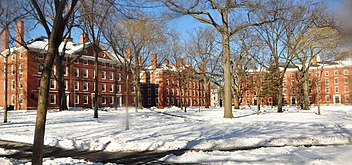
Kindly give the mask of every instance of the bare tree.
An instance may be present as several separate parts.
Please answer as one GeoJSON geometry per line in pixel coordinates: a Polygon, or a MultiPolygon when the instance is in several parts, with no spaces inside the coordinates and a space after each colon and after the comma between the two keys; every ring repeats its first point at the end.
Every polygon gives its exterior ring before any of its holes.
{"type": "MultiPolygon", "coordinates": [[[[232,80],[230,69],[231,71],[230,46],[230,37],[240,31],[249,27],[254,26],[259,26],[266,23],[275,21],[275,19],[271,20],[267,20],[259,22],[254,22],[250,20],[245,18],[245,10],[250,11],[260,7],[259,3],[255,4],[248,1],[236,1],[228,0],[219,2],[214,0],[205,1],[205,0],[188,1],[168,0],[163,0],[164,4],[172,11],[180,13],[189,15],[201,22],[209,25],[213,27],[220,33],[222,40],[221,42],[223,58],[222,62],[224,66],[224,70],[223,75],[225,83],[224,84],[224,93],[225,103],[224,118],[233,118],[232,110],[231,106],[232,100],[231,84],[232,80]],[[237,20],[245,19],[241,22],[236,21],[237,20]]],[[[252,14],[252,12],[247,12],[248,16],[252,14]]]]}
{"type": "Polygon", "coordinates": [[[47,110],[49,87],[50,80],[52,69],[53,63],[58,53],[59,46],[63,40],[63,38],[65,31],[68,27],[66,26],[73,15],[72,14],[78,1],[79,0],[74,0],[68,1],[64,0],[60,1],[59,0],[47,1],[41,1],[31,0],[28,4],[30,8],[27,10],[32,10],[33,17],[36,18],[43,27],[49,39],[49,42],[47,54],[44,59],[42,75],[41,76],[40,86],[38,100],[38,106],[35,131],[34,136],[32,163],[33,164],[42,164],[44,145],[45,126],[47,110]],[[52,17],[46,17],[50,15],[52,17]]]}
{"type": "Polygon", "coordinates": [[[95,92],[93,100],[94,106],[94,118],[98,118],[98,108],[99,104],[98,100],[99,96],[98,90],[99,86],[99,80],[98,82],[99,72],[98,68],[99,60],[98,62],[99,53],[104,50],[101,50],[101,43],[103,35],[103,29],[105,26],[108,19],[110,13],[110,9],[113,7],[113,3],[106,1],[101,0],[85,1],[85,0],[79,5],[81,5],[80,7],[84,24],[84,28],[88,35],[91,40],[93,49],[93,54],[95,58],[94,62],[95,70],[94,68],[95,76],[95,92]]]}

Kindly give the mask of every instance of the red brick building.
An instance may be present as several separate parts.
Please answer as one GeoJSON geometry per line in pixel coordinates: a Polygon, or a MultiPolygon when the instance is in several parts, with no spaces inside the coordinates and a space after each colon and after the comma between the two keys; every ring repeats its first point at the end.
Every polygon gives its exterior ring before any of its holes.
{"type": "MultiPolygon", "coordinates": [[[[317,104],[318,95],[318,91],[320,91],[320,105],[350,105],[352,102],[351,97],[352,87],[350,80],[352,77],[352,60],[346,60],[344,61],[317,62],[311,66],[310,66],[308,83],[309,87],[308,91],[310,104],[317,104]]],[[[303,87],[300,78],[301,76],[296,67],[290,66],[287,70],[284,76],[283,89],[283,101],[284,105],[298,105],[303,103],[303,87]]],[[[258,80],[265,75],[265,71],[259,72],[254,72],[252,71],[248,73],[247,78],[242,82],[243,89],[242,100],[242,105],[256,105],[259,97],[257,95],[255,91],[256,87],[254,84],[258,83],[258,80]]],[[[276,105],[277,101],[277,94],[271,93],[262,98],[264,105],[276,105]]]]}
{"type": "Polygon", "coordinates": [[[182,58],[177,59],[177,64],[170,64],[167,59],[159,67],[157,64],[157,56],[153,53],[152,58],[151,66],[147,69],[143,71],[141,80],[142,98],[142,102],[144,107],[150,107],[154,106],[160,108],[168,107],[173,106],[210,106],[210,86],[209,82],[205,82],[203,77],[195,72],[194,68],[192,66],[185,64],[182,58]]]}
{"type": "MultiPolygon", "coordinates": [[[[48,40],[44,37],[37,38],[26,43],[27,49],[19,44],[12,48],[8,49],[8,33],[5,31],[2,35],[2,55],[10,53],[8,60],[8,67],[7,71],[0,75],[0,81],[4,82],[5,73],[8,75],[8,105],[14,105],[14,109],[36,109],[38,96],[40,79],[42,67],[41,62],[44,58],[47,50],[48,40]]],[[[74,43],[71,39],[67,39],[66,49],[65,53],[64,64],[73,63],[65,67],[64,72],[65,89],[68,107],[93,108],[94,86],[94,59],[92,45],[82,34],[80,38],[80,43],[74,43]],[[79,56],[78,60],[72,61],[79,56]]],[[[121,75],[122,71],[122,67],[113,55],[101,47],[99,54],[99,65],[98,63],[99,73],[98,75],[99,83],[98,93],[99,107],[108,107],[123,106],[126,94],[125,83],[121,75]]],[[[58,84],[54,77],[58,74],[58,70],[56,64],[53,65],[53,75],[50,84],[50,90],[48,102],[48,108],[58,108],[59,104],[58,97],[58,84]]],[[[23,39],[23,22],[17,22],[17,36],[23,39]]],[[[4,90],[0,90],[0,106],[4,106],[4,90]]],[[[5,69],[5,59],[0,56],[0,68],[5,69]]],[[[61,43],[59,50],[61,55],[63,54],[63,47],[64,43],[61,43]]],[[[5,83],[0,83],[0,89],[5,89],[4,86],[5,83]]],[[[130,98],[134,97],[130,88],[130,98]]]]}

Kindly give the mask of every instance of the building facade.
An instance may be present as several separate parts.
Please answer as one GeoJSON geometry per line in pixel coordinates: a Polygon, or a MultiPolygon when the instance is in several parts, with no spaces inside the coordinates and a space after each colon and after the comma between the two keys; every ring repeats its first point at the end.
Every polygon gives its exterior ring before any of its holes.
{"type": "MultiPolygon", "coordinates": [[[[99,107],[117,107],[124,106],[124,102],[126,95],[125,82],[122,75],[123,67],[113,55],[101,47],[98,56],[98,80],[99,88],[95,89],[95,80],[93,48],[92,43],[88,41],[83,34],[80,38],[80,43],[74,43],[72,39],[66,39],[60,46],[59,51],[60,55],[64,55],[63,61],[64,67],[64,79],[66,98],[68,107],[92,108],[94,106],[93,101],[95,90],[99,91],[98,102],[99,107]],[[63,52],[65,46],[65,52],[63,52]]],[[[5,75],[6,73],[8,77],[7,100],[7,105],[13,105],[15,109],[19,110],[24,109],[36,109],[38,97],[41,72],[43,68],[42,63],[45,57],[47,51],[48,39],[43,37],[38,38],[22,44],[16,44],[15,47],[8,49],[8,32],[2,33],[2,56],[0,58],[0,67],[4,72],[4,74],[0,74],[0,89],[4,89],[0,93],[0,106],[4,107],[5,75]],[[8,55],[7,61],[4,57],[8,55]],[[26,48],[21,45],[26,45],[26,48]]],[[[56,80],[58,73],[58,67],[55,63],[52,69],[52,76],[50,82],[50,88],[48,102],[48,108],[59,108],[58,84],[56,80]]],[[[23,22],[17,22],[18,31],[17,33],[19,37],[23,38],[23,22]]],[[[132,89],[128,89],[129,94],[130,100],[133,96],[132,89]]]]}
{"type": "Polygon", "coordinates": [[[162,65],[157,66],[157,56],[153,53],[152,58],[151,66],[142,72],[141,80],[142,98],[142,102],[144,107],[156,107],[161,108],[173,106],[181,107],[188,106],[199,106],[210,107],[210,85],[209,81],[199,74],[196,74],[195,70],[189,65],[185,64],[182,58],[177,59],[177,64],[170,64],[167,58],[162,65]]]}
{"type": "MultiPolygon", "coordinates": [[[[310,104],[316,105],[318,102],[322,105],[351,105],[351,91],[352,87],[350,80],[352,77],[352,60],[346,60],[344,61],[339,61],[317,62],[311,65],[308,73],[309,75],[308,86],[309,100],[310,104]]],[[[266,71],[256,72],[251,71],[247,74],[245,79],[242,84],[242,88],[243,94],[241,94],[242,101],[241,104],[246,106],[257,105],[258,99],[261,99],[262,105],[277,105],[277,92],[268,92],[264,95],[258,95],[258,87],[255,86],[266,77],[270,77],[266,71]]],[[[303,104],[303,87],[302,76],[296,67],[292,66],[289,66],[284,74],[283,85],[283,105],[298,105],[303,104]]],[[[274,85],[273,88],[275,88],[275,81],[270,83],[274,85]]]]}

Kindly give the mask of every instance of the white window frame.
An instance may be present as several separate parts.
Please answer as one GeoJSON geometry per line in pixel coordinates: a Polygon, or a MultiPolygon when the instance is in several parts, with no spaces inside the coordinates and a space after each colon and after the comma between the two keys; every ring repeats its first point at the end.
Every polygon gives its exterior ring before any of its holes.
{"type": "Polygon", "coordinates": [[[56,95],[54,94],[50,94],[50,104],[56,104],[56,95]],[[52,103],[52,99],[53,97],[53,101],[52,103]]]}
{"type": "Polygon", "coordinates": [[[87,82],[83,82],[83,91],[88,91],[89,89],[89,83],[87,82]]]}
{"type": "Polygon", "coordinates": [[[82,96],[84,97],[83,102],[83,104],[88,104],[89,102],[89,96],[87,95],[82,96]]]}
{"type": "Polygon", "coordinates": [[[74,90],[77,91],[79,90],[79,81],[74,81],[74,90]],[[77,88],[76,89],[76,87],[77,87],[77,88]]]}

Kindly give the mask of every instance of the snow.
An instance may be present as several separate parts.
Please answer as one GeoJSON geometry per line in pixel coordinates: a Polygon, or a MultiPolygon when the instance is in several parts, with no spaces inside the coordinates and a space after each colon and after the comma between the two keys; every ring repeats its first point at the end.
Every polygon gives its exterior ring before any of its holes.
{"type": "MultiPolygon", "coordinates": [[[[116,111],[99,111],[99,119],[93,119],[93,110],[65,111],[61,112],[54,110],[48,110],[45,140],[46,145],[61,147],[67,149],[117,151],[137,151],[156,150],[161,151],[183,149],[192,149],[181,156],[169,155],[160,160],[177,163],[236,164],[336,164],[352,162],[351,158],[347,156],[352,154],[351,140],[352,130],[352,106],[326,106],[321,109],[322,115],[316,115],[317,107],[312,107],[311,111],[301,111],[296,107],[285,107],[285,113],[277,113],[275,108],[268,107],[262,108],[262,112],[257,116],[255,107],[246,107],[233,111],[234,119],[223,119],[223,108],[213,108],[209,109],[201,108],[199,113],[198,107],[188,108],[186,113],[176,107],[172,107],[165,109],[143,109],[136,113],[134,109],[130,108],[130,130],[125,130],[125,112],[123,108],[116,111]]],[[[9,123],[0,123],[0,139],[31,143],[33,139],[36,111],[9,111],[9,123]]],[[[0,111],[1,117],[4,111],[0,111]]]]}
{"type": "MultiPolygon", "coordinates": [[[[56,159],[48,158],[44,158],[43,161],[43,165],[103,165],[103,163],[95,162],[91,162],[80,159],[74,159],[70,157],[66,158],[54,158],[56,159]]],[[[3,165],[30,165],[33,164],[29,161],[31,160],[18,160],[14,159],[2,158],[0,156],[0,164],[3,165]]],[[[108,163],[104,165],[116,165],[113,163],[108,163]]]]}

